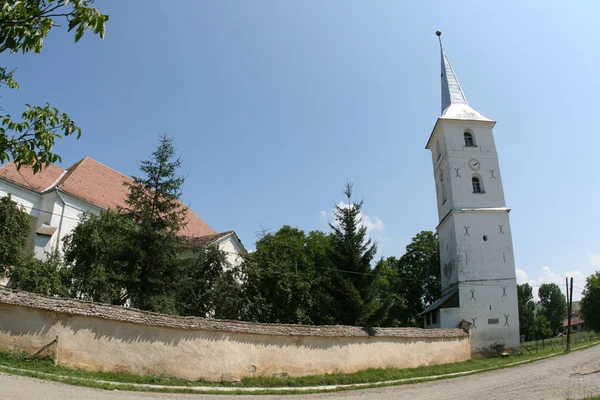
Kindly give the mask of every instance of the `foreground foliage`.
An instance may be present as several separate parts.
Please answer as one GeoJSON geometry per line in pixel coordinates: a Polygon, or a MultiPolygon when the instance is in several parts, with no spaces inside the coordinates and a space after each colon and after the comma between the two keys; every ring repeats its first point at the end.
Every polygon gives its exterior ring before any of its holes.
{"type": "Polygon", "coordinates": [[[30,232],[29,216],[10,196],[0,197],[0,279],[7,273],[9,268],[19,263],[26,255],[26,251],[27,243],[30,232]]]}
{"type": "Polygon", "coordinates": [[[567,306],[565,297],[557,284],[553,283],[543,283],[538,290],[538,295],[540,299],[540,304],[542,307],[541,314],[547,318],[552,333],[557,332],[560,327],[562,327],[563,322],[567,315],[567,306]]]}
{"type": "Polygon", "coordinates": [[[600,271],[598,271],[587,278],[585,288],[583,292],[583,297],[580,303],[581,310],[587,327],[597,332],[600,332],[600,271]]]}
{"type": "MultiPolygon", "coordinates": [[[[43,42],[52,28],[61,26],[58,22],[68,22],[68,31],[75,31],[75,43],[79,40],[87,30],[103,38],[108,17],[90,6],[95,0],[3,0],[0,4],[0,54],[15,53],[42,52],[43,42]]],[[[75,135],[79,137],[82,131],[69,116],[47,103],[43,106],[27,104],[19,120],[8,114],[0,114],[0,164],[13,159],[19,169],[23,165],[31,166],[35,172],[53,162],[60,160],[60,156],[52,151],[56,140],[64,136],[75,135]]],[[[10,89],[20,88],[14,77],[15,71],[0,65],[0,87],[5,86],[10,89]]]]}
{"type": "Polygon", "coordinates": [[[533,288],[527,283],[523,284],[517,286],[518,304],[520,335],[525,337],[526,341],[531,338],[530,331],[534,323],[534,314],[535,306],[533,294],[533,288]]]}

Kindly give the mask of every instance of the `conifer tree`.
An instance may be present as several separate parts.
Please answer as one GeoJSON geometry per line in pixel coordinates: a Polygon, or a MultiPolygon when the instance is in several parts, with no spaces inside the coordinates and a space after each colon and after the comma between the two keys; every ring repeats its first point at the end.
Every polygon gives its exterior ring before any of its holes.
{"type": "Polygon", "coordinates": [[[367,236],[367,228],[362,222],[361,217],[362,201],[353,203],[352,196],[353,183],[347,182],[343,192],[349,203],[337,205],[334,210],[334,222],[329,224],[332,230],[333,254],[333,263],[339,271],[334,274],[333,285],[331,289],[335,294],[336,301],[339,308],[339,323],[349,325],[360,325],[373,326],[385,317],[385,306],[378,302],[375,295],[376,289],[376,277],[371,268],[371,264],[376,254],[377,246],[367,236]]]}
{"type": "Polygon", "coordinates": [[[182,266],[180,261],[181,239],[177,234],[184,226],[186,209],[180,201],[184,177],[177,175],[177,171],[181,164],[180,158],[175,158],[176,153],[172,139],[162,134],[158,146],[149,159],[140,163],[140,169],[146,176],[142,178],[135,177],[133,182],[127,184],[130,192],[124,208],[119,211],[138,224],[135,237],[136,247],[135,264],[128,266],[135,269],[134,273],[137,277],[137,283],[131,297],[134,306],[146,310],[169,313],[176,313],[175,297],[171,285],[175,281],[182,266]]]}

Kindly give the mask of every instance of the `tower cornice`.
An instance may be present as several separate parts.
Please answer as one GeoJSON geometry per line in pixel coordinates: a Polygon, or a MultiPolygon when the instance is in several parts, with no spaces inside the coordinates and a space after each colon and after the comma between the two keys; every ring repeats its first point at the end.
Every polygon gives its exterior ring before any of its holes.
{"type": "Polygon", "coordinates": [[[436,230],[447,220],[449,216],[455,213],[469,213],[473,212],[496,213],[508,213],[512,210],[507,207],[479,207],[481,208],[473,207],[466,208],[451,208],[446,214],[440,221],[436,227],[436,230]]]}

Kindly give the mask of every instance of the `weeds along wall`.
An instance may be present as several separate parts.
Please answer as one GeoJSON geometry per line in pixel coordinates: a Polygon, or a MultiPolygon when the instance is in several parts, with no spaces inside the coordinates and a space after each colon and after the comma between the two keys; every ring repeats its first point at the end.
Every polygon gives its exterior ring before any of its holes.
{"type": "Polygon", "coordinates": [[[464,361],[470,359],[470,336],[461,329],[381,328],[367,329],[345,326],[319,326],[262,324],[189,317],[178,317],[83,301],[46,297],[24,292],[0,289],[0,348],[14,352],[41,353],[49,355],[60,365],[95,371],[119,371],[142,375],[151,374],[190,380],[238,380],[246,377],[269,376],[302,376],[335,373],[350,373],[370,368],[408,368],[464,361]]]}

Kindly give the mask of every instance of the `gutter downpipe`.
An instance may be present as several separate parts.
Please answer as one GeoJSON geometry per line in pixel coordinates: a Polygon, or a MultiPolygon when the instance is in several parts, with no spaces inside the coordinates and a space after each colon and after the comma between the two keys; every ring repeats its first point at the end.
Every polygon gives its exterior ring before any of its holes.
{"type": "Polygon", "coordinates": [[[61,235],[64,216],[65,209],[66,207],[66,203],[60,194],[60,192],[57,188],[56,193],[57,195],[60,199],[62,203],[62,208],[61,212],[57,239],[55,247],[55,251],[58,251],[60,242],[61,235]]]}

